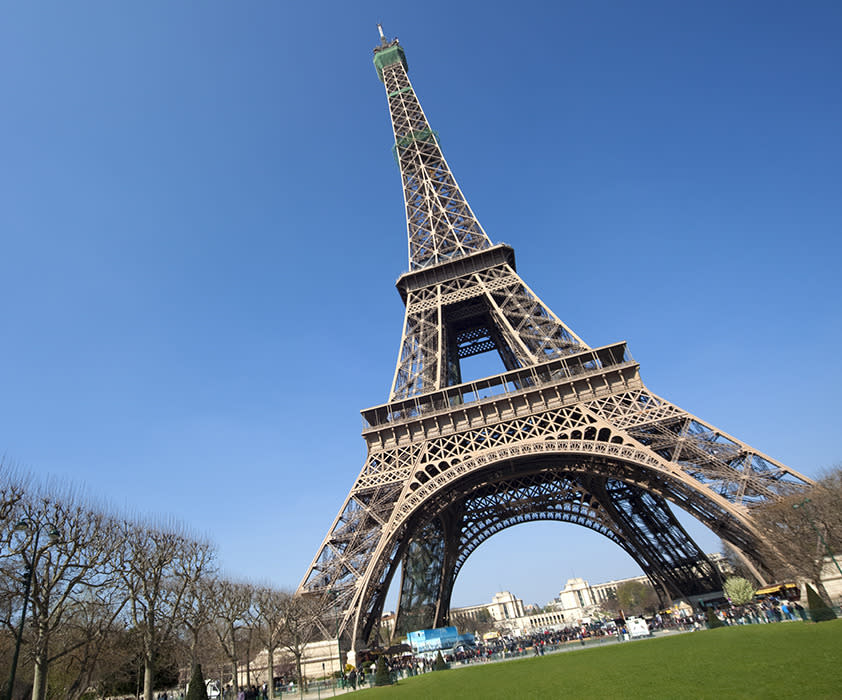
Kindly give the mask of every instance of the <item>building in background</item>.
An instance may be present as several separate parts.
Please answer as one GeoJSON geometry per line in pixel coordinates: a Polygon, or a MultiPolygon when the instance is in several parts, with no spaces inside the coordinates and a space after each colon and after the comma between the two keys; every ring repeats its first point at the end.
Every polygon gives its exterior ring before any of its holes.
{"type": "Polygon", "coordinates": [[[522,600],[507,591],[496,593],[490,603],[454,608],[450,610],[451,619],[457,618],[466,619],[479,619],[480,614],[487,613],[491,617],[496,628],[503,631],[512,627],[511,621],[524,618],[527,614],[522,600]]]}
{"type": "MultiPolygon", "coordinates": [[[[557,598],[549,602],[541,612],[526,611],[521,599],[508,592],[498,592],[490,603],[451,609],[451,617],[477,618],[481,611],[488,611],[496,627],[503,634],[520,635],[547,630],[556,630],[588,623],[605,616],[600,606],[608,599],[615,597],[619,586],[631,582],[651,583],[646,575],[640,575],[591,585],[587,580],[580,578],[569,579],[557,598]]],[[[729,562],[720,554],[707,554],[708,559],[724,575],[732,574],[733,570],[729,562]]],[[[703,597],[718,597],[718,592],[703,597]]],[[[694,599],[690,603],[695,605],[698,601],[694,599]]]]}

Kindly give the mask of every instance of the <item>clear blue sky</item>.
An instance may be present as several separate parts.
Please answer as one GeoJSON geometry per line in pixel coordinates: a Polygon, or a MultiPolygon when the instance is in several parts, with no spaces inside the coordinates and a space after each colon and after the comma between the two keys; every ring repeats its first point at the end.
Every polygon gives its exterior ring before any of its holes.
{"type": "MultiPolygon", "coordinates": [[[[406,48],[412,81],[457,178],[492,240],[515,246],[520,275],[591,346],[626,339],[650,389],[810,476],[839,462],[842,220],[842,6],[837,2],[604,2],[594,3],[403,3],[159,2],[7,3],[0,33],[0,234],[0,454],[36,474],[70,480],[118,511],[178,519],[217,542],[226,573],[296,587],[365,459],[359,410],[387,400],[404,312],[393,282],[407,267],[403,204],[384,92],[370,61],[378,22],[406,48]]],[[[470,558],[456,587],[453,604],[478,603],[507,588],[528,602],[546,602],[575,574],[595,582],[636,573],[634,562],[608,541],[573,525],[520,525],[493,538],[470,558]]],[[[695,529],[705,550],[719,550],[717,538],[695,529]]]]}

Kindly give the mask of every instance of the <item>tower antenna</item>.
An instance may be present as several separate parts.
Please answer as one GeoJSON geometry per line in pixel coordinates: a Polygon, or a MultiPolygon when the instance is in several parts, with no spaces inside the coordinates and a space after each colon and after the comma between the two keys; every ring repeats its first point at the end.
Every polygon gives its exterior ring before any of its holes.
{"type": "Polygon", "coordinates": [[[382,45],[387,45],[387,41],[383,31],[382,26],[379,22],[377,26],[382,45]]]}

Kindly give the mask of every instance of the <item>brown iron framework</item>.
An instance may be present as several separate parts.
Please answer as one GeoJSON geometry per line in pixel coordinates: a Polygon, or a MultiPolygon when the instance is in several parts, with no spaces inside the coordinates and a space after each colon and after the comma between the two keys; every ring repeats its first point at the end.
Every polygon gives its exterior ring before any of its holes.
{"type": "Polygon", "coordinates": [[[405,197],[410,269],[396,284],[407,310],[389,403],[362,411],[369,456],[298,589],[303,593],[330,594],[336,602],[339,629],[347,649],[365,648],[376,629],[391,581],[401,569],[398,631],[445,625],[454,582],[466,559],[481,543],[503,529],[527,521],[554,520],[575,523],[605,535],[633,557],[665,600],[722,588],[716,570],[678,522],[667,503],[683,508],[740,552],[762,580],[767,567],[757,556],[760,534],[752,521],[752,506],[808,486],[811,480],[648,391],[624,342],[592,349],[561,321],[518,276],[512,248],[491,243],[457,185],[408,78],[405,55],[399,42],[382,39],[373,63],[386,89],[405,197]],[[460,361],[474,355],[496,350],[506,372],[463,384],[460,361]]]}

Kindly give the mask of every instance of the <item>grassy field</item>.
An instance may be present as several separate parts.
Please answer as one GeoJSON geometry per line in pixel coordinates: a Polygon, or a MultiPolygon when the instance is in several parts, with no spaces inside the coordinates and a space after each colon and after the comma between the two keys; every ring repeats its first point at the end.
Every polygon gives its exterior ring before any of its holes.
{"type": "Polygon", "coordinates": [[[403,680],[396,686],[357,691],[353,697],[393,700],[468,698],[500,699],[539,698],[719,698],[842,698],[842,619],[817,624],[797,622],[722,628],[637,641],[432,673],[403,680]]]}

